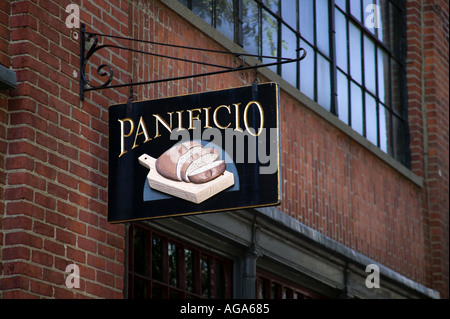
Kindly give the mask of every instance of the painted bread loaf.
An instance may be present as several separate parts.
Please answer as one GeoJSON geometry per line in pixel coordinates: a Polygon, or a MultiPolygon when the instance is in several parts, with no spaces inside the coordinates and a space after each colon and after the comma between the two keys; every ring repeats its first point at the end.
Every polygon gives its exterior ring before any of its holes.
{"type": "Polygon", "coordinates": [[[191,172],[188,176],[188,180],[193,183],[199,184],[200,183],[204,183],[212,180],[216,178],[224,173],[226,168],[226,163],[222,160],[218,160],[220,161],[215,161],[211,163],[201,167],[191,172]]]}
{"type": "Polygon", "coordinates": [[[188,175],[193,171],[199,168],[209,164],[215,161],[219,158],[219,152],[213,148],[208,148],[196,153],[188,160],[182,165],[180,174],[182,180],[186,182],[190,182],[188,175]]]}
{"type": "Polygon", "coordinates": [[[158,173],[164,177],[176,181],[181,181],[197,183],[198,184],[210,181],[223,174],[226,169],[226,163],[222,160],[218,160],[219,156],[219,152],[213,148],[205,148],[199,143],[194,141],[191,141],[176,145],[165,152],[156,160],[155,167],[158,173]]]}
{"type": "Polygon", "coordinates": [[[204,147],[199,143],[194,141],[191,141],[176,145],[165,152],[157,159],[155,163],[155,167],[158,173],[162,176],[169,179],[177,181],[181,181],[180,172],[182,164],[186,160],[190,158],[194,153],[201,151],[204,147]]]}

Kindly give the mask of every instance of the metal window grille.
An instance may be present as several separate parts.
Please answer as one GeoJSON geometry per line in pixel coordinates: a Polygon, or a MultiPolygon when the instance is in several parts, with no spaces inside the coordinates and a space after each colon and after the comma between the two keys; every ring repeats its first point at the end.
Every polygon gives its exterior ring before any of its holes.
{"type": "Polygon", "coordinates": [[[193,299],[204,298],[219,299],[232,297],[232,265],[231,261],[195,248],[156,232],[142,225],[132,223],[129,230],[128,297],[132,299],[183,299],[188,298],[193,299]]]}
{"type": "Polygon", "coordinates": [[[258,269],[257,271],[255,291],[255,297],[258,299],[326,299],[326,297],[304,288],[294,284],[286,281],[268,272],[258,269]]]}

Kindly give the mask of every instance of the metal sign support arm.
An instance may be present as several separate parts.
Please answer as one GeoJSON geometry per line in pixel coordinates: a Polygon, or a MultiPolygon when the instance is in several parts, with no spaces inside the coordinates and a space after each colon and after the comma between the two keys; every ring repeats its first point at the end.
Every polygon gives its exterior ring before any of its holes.
{"type": "Polygon", "coordinates": [[[304,59],[306,55],[306,51],[302,48],[297,49],[297,51],[302,51],[299,57],[294,59],[290,58],[276,57],[237,52],[233,52],[191,47],[136,39],[90,32],[87,32],[83,23],[80,28],[80,99],[84,100],[85,92],[95,90],[110,88],[117,88],[171,81],[208,76],[246,70],[255,69],[300,61],[304,59]],[[186,63],[191,63],[208,66],[221,69],[221,70],[175,77],[137,82],[111,84],[114,78],[114,69],[110,66],[106,64],[102,64],[97,67],[97,74],[101,77],[107,77],[103,84],[97,85],[90,82],[86,74],[86,68],[90,58],[103,49],[120,49],[142,54],[179,61],[186,63]],[[227,66],[199,61],[195,61],[177,57],[139,50],[123,46],[111,44],[103,44],[99,45],[99,37],[130,41],[176,48],[182,50],[189,50],[216,53],[230,55],[241,59],[241,64],[236,67],[227,66]],[[260,59],[273,59],[277,62],[265,63],[259,63],[253,66],[245,65],[245,57],[254,57],[260,59]],[[88,49],[86,47],[86,42],[92,42],[88,49]]]}

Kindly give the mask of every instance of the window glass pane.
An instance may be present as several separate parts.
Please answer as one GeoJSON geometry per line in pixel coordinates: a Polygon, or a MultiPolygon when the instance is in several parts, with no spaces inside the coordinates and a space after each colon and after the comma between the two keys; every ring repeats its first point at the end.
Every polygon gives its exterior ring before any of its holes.
{"type": "Polygon", "coordinates": [[[381,150],[387,153],[388,151],[388,136],[389,136],[388,132],[388,128],[389,126],[387,121],[389,120],[388,112],[382,104],[380,104],[379,111],[379,124],[380,140],[380,144],[379,146],[381,150]]]}
{"type": "Polygon", "coordinates": [[[243,26],[243,45],[245,50],[252,54],[258,54],[259,52],[260,41],[259,38],[259,18],[258,7],[254,0],[243,0],[242,14],[243,26]]]}
{"type": "Polygon", "coordinates": [[[257,280],[257,299],[264,299],[268,298],[266,289],[267,285],[267,281],[264,279],[260,277],[258,277],[257,280]]]}
{"type": "Polygon", "coordinates": [[[281,285],[280,285],[276,283],[272,282],[271,285],[271,299],[279,299],[279,298],[281,295],[281,285]]]}
{"type": "Polygon", "coordinates": [[[377,27],[379,23],[378,18],[378,11],[379,11],[375,5],[375,1],[373,0],[363,0],[363,10],[364,24],[367,29],[373,34],[375,35],[376,25],[377,27]]]}
{"type": "Polygon", "coordinates": [[[351,22],[349,26],[350,58],[350,72],[353,79],[359,83],[362,83],[361,68],[362,59],[361,54],[361,31],[351,22]]]}
{"type": "Polygon", "coordinates": [[[307,1],[303,0],[299,0],[300,11],[299,16],[300,14],[300,32],[303,38],[304,38],[311,43],[314,44],[314,11],[313,9],[314,1],[310,0],[307,1]]]}
{"type": "Polygon", "coordinates": [[[347,124],[349,123],[348,110],[349,106],[348,91],[348,80],[347,78],[342,72],[338,71],[337,78],[337,94],[338,94],[337,98],[338,104],[337,108],[338,116],[340,120],[347,124]]]}
{"type": "Polygon", "coordinates": [[[404,123],[401,119],[396,116],[392,115],[392,128],[393,152],[393,157],[402,160],[405,158],[405,153],[403,148],[404,144],[404,123]]]}
{"type": "Polygon", "coordinates": [[[133,232],[134,248],[134,272],[145,275],[146,271],[146,236],[144,232],[138,229],[134,228],[133,232]]]}
{"type": "Polygon", "coordinates": [[[213,24],[212,19],[212,0],[192,0],[192,11],[206,21],[212,25],[213,24]]]}
{"type": "Polygon", "coordinates": [[[376,31],[378,39],[383,42],[389,47],[389,43],[386,43],[389,41],[385,41],[389,38],[387,34],[386,35],[386,30],[388,30],[388,26],[389,20],[387,13],[388,15],[388,6],[389,1],[387,0],[377,0],[376,2],[378,7],[380,10],[379,22],[380,22],[376,31]]]}
{"type": "Polygon", "coordinates": [[[134,281],[133,298],[136,299],[146,299],[147,297],[147,290],[146,283],[143,281],[136,279],[134,281]]]}
{"type": "Polygon", "coordinates": [[[375,54],[376,54],[374,41],[373,43],[368,37],[364,36],[364,73],[365,85],[368,90],[374,94],[376,94],[376,80],[375,59],[375,54]]]}
{"type": "Polygon", "coordinates": [[[347,70],[348,65],[347,62],[348,57],[347,46],[347,24],[345,16],[340,11],[336,9],[335,14],[336,27],[335,28],[336,32],[336,36],[335,40],[336,44],[336,60],[337,66],[345,72],[349,72],[347,70]]]}
{"type": "Polygon", "coordinates": [[[386,103],[389,99],[389,59],[386,53],[382,49],[377,49],[378,56],[377,57],[378,61],[377,62],[378,86],[378,95],[381,102],[386,103]]]}
{"type": "Polygon", "coordinates": [[[362,135],[363,135],[363,123],[362,92],[360,87],[353,82],[351,84],[351,127],[357,132],[362,135]]]}
{"type": "Polygon", "coordinates": [[[397,115],[402,116],[403,114],[401,106],[402,105],[401,98],[401,86],[400,88],[401,80],[401,68],[399,64],[392,59],[391,60],[391,86],[392,108],[397,115]]]}
{"type": "Polygon", "coordinates": [[[176,290],[171,289],[169,292],[169,299],[181,299],[183,298],[183,294],[180,292],[176,290]]]}
{"type": "Polygon", "coordinates": [[[282,18],[284,22],[285,22],[291,27],[295,30],[297,30],[297,10],[296,3],[292,0],[282,0],[282,18]]]}
{"type": "Polygon", "coordinates": [[[377,119],[376,101],[370,94],[366,93],[365,96],[365,106],[366,134],[366,138],[375,145],[379,144],[378,143],[377,119]]]}
{"type": "Polygon", "coordinates": [[[152,286],[152,299],[163,299],[164,297],[164,288],[161,286],[154,284],[152,286]]]}
{"type": "Polygon", "coordinates": [[[185,281],[186,291],[190,292],[194,292],[195,290],[195,276],[194,278],[195,270],[195,263],[194,261],[195,259],[192,251],[188,249],[184,249],[185,257],[185,281]]]}
{"type": "Polygon", "coordinates": [[[330,67],[330,63],[324,58],[323,58],[321,54],[318,54],[317,69],[317,93],[318,95],[317,100],[318,104],[319,104],[327,110],[330,111],[331,107],[331,88],[330,67]]]}
{"type": "MultiPolygon", "coordinates": [[[[297,50],[297,39],[295,33],[283,25],[282,32],[282,57],[291,58],[295,59],[297,56],[296,48],[297,50]]],[[[288,63],[282,65],[282,77],[287,81],[294,86],[298,85],[297,84],[297,69],[294,63],[288,63]]]]}
{"type": "Polygon", "coordinates": [[[309,45],[302,41],[301,47],[305,49],[307,53],[306,57],[300,62],[300,90],[306,95],[310,98],[314,100],[314,88],[315,82],[314,73],[315,55],[313,49],[309,45]]]}
{"type": "Polygon", "coordinates": [[[348,3],[350,7],[350,12],[357,20],[361,22],[361,13],[362,15],[360,0],[350,0],[352,1],[348,1],[348,3]]]}
{"type": "Polygon", "coordinates": [[[153,237],[152,240],[152,278],[159,281],[163,281],[163,252],[162,241],[161,239],[157,237],[153,237]]]}
{"type": "Polygon", "coordinates": [[[346,4],[347,0],[335,0],[335,4],[341,8],[345,13],[346,10],[346,4]]]}
{"type": "Polygon", "coordinates": [[[225,269],[224,265],[222,263],[218,262],[217,264],[216,262],[216,274],[215,272],[216,280],[216,297],[219,299],[224,299],[226,296],[226,286],[225,269]]]}
{"type": "Polygon", "coordinates": [[[180,286],[179,276],[180,272],[179,263],[179,257],[180,251],[178,246],[172,243],[169,243],[168,246],[169,269],[169,283],[171,286],[178,287],[180,286]]]}
{"type": "Polygon", "coordinates": [[[401,16],[399,11],[396,6],[391,3],[390,2],[389,8],[390,20],[388,21],[393,22],[389,24],[390,33],[390,37],[389,35],[391,49],[393,52],[394,56],[399,56],[400,54],[400,44],[401,42],[399,36],[400,34],[399,29],[399,25],[401,22],[401,16]]]}
{"type": "Polygon", "coordinates": [[[210,265],[210,261],[208,257],[203,256],[202,255],[200,264],[201,268],[201,288],[202,296],[206,298],[210,298],[211,296],[211,288],[210,265]]]}
{"type": "Polygon", "coordinates": [[[282,294],[281,299],[288,299],[289,297],[289,293],[290,293],[288,288],[284,287],[282,289],[282,294]]]}
{"type": "MultiPolygon", "coordinates": [[[[278,25],[276,19],[272,17],[269,13],[263,11],[263,15],[262,28],[263,29],[262,36],[262,54],[267,56],[272,56],[276,57],[278,53],[277,51],[278,25]]],[[[275,62],[275,59],[263,59],[263,63],[268,63],[275,62]]],[[[276,73],[276,66],[268,67],[276,73]]]]}
{"type": "Polygon", "coordinates": [[[329,21],[328,4],[328,0],[316,0],[316,15],[317,45],[319,49],[325,56],[329,57],[329,21]]]}
{"type": "Polygon", "coordinates": [[[233,4],[233,0],[216,0],[216,23],[215,27],[222,33],[230,39],[234,41],[234,21],[233,4]]]}
{"type": "Polygon", "coordinates": [[[279,0],[264,0],[262,1],[273,13],[278,14],[279,8],[279,0]]]}

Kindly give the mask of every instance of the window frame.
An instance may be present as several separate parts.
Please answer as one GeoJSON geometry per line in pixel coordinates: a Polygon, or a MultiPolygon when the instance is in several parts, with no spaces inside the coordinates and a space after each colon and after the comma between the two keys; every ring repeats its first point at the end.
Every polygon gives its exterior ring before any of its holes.
{"type": "MultiPolygon", "coordinates": [[[[372,33],[364,24],[351,14],[351,10],[349,6],[351,2],[346,1],[346,9],[344,10],[333,1],[333,16],[336,9],[346,17],[346,34],[349,35],[350,24],[354,24],[361,33],[360,42],[362,52],[361,59],[362,78],[360,83],[351,77],[350,70],[351,65],[350,54],[347,54],[347,70],[343,70],[337,66],[337,62],[336,58],[332,59],[335,65],[335,78],[339,71],[347,77],[348,100],[349,100],[347,113],[349,118],[347,124],[352,128],[351,117],[352,108],[351,103],[350,93],[352,81],[361,88],[362,96],[362,107],[363,131],[361,135],[370,141],[367,135],[367,121],[366,119],[367,107],[366,95],[368,94],[375,99],[376,107],[377,137],[377,143],[371,142],[383,151],[393,157],[408,168],[411,168],[411,156],[409,146],[409,134],[406,77],[406,23],[398,23],[399,28],[398,33],[399,38],[398,51],[396,55],[394,49],[388,46],[385,42],[391,43],[390,32],[390,26],[388,26],[388,32],[389,38],[384,42],[379,39],[377,33],[372,33]],[[382,102],[380,98],[378,72],[378,65],[379,49],[388,56],[388,87],[392,88],[393,84],[392,67],[393,62],[397,63],[400,67],[399,78],[396,83],[405,83],[399,87],[398,92],[401,112],[400,113],[393,107],[393,95],[391,90],[386,102],[382,102]],[[364,71],[365,66],[364,41],[365,37],[374,43],[375,70],[376,74],[375,79],[376,93],[374,94],[369,90],[366,84],[366,74],[364,71]],[[388,112],[388,117],[386,125],[389,127],[388,132],[386,150],[383,150],[381,146],[380,125],[380,106],[388,112]],[[395,142],[395,135],[399,132],[394,129],[394,119],[400,119],[400,124],[404,127],[401,131],[402,139],[401,143],[395,142]]],[[[398,11],[402,21],[406,22],[406,5],[404,1],[400,0],[386,0],[388,4],[386,16],[390,17],[391,13],[391,5],[395,7],[398,11]]],[[[350,52],[350,41],[347,40],[347,52],[350,52]]],[[[361,20],[364,20],[364,14],[361,9],[361,20]]],[[[362,9],[363,0],[359,0],[362,9]]],[[[338,111],[334,115],[339,116],[338,111]]]]}
{"type": "Polygon", "coordinates": [[[256,272],[255,289],[255,298],[258,299],[327,299],[326,297],[317,293],[296,285],[266,271],[259,268],[258,267],[256,272]],[[261,282],[264,285],[265,295],[261,295],[259,291],[260,286],[261,282]],[[284,289],[286,291],[286,295],[282,294],[284,289]],[[275,291],[272,289],[275,288],[275,291]]]}
{"type": "MultiPolygon", "coordinates": [[[[347,109],[348,119],[344,123],[349,126],[382,151],[394,158],[407,168],[411,168],[411,154],[409,146],[409,132],[407,98],[406,75],[406,0],[374,0],[375,4],[386,1],[388,10],[387,15],[390,19],[390,8],[394,7],[398,12],[398,16],[404,23],[398,23],[395,30],[399,37],[398,51],[397,53],[385,43],[378,38],[378,29],[373,33],[364,25],[365,13],[363,8],[364,0],[357,0],[360,7],[361,16],[359,20],[350,13],[350,2],[346,1],[346,10],[341,9],[336,0],[328,1],[328,55],[318,47],[316,4],[318,0],[313,1],[313,43],[305,38],[300,29],[300,13],[299,2],[295,0],[296,8],[296,25],[293,26],[283,20],[282,0],[278,1],[276,12],[265,4],[265,0],[252,0],[258,6],[259,21],[257,46],[258,44],[258,54],[262,55],[263,48],[262,11],[267,13],[276,20],[277,30],[277,57],[282,57],[283,27],[295,34],[297,47],[301,47],[302,42],[311,47],[314,53],[312,58],[314,66],[314,84],[312,96],[302,91],[302,65],[304,61],[296,62],[295,83],[289,82],[295,87],[341,120],[339,116],[338,93],[338,71],[347,77],[347,109]],[[386,86],[392,87],[392,70],[391,63],[396,62],[399,66],[398,82],[399,87],[397,92],[400,112],[394,109],[391,92],[388,101],[381,102],[378,85],[378,55],[380,50],[387,54],[389,70],[384,76],[389,77],[386,86]],[[360,43],[361,53],[361,83],[353,80],[349,72],[350,66],[349,29],[351,24],[355,25],[361,35],[360,43]],[[336,26],[335,13],[337,9],[344,15],[346,23],[347,49],[347,70],[342,70],[337,66],[336,53],[336,26]],[[367,88],[365,81],[364,64],[364,41],[365,37],[374,43],[376,93],[370,92],[367,88]],[[318,65],[319,59],[329,64],[330,72],[330,90],[329,105],[322,105],[319,100],[319,92],[318,65]],[[362,126],[360,130],[352,126],[351,115],[356,109],[351,106],[351,86],[352,82],[360,87],[362,96],[361,113],[359,117],[362,122],[362,126]],[[366,98],[367,93],[375,99],[376,107],[376,142],[368,133],[367,107],[366,98]],[[383,110],[387,121],[381,125],[380,120],[380,114],[383,110]],[[380,131],[383,127],[386,131],[386,136],[383,141],[380,131]],[[401,131],[395,131],[395,125],[401,126],[401,131]]],[[[234,41],[245,49],[244,44],[242,8],[242,0],[231,0],[233,4],[234,15],[234,41]]],[[[270,68],[283,78],[283,68],[281,64],[270,68]]],[[[192,10],[192,0],[178,0],[182,3],[192,10]]],[[[218,0],[210,0],[214,9],[214,5],[218,0]]],[[[215,25],[213,12],[211,26],[215,25]]],[[[392,32],[389,27],[387,33],[392,32]]],[[[329,98],[325,97],[325,102],[329,98]]]]}
{"type": "Polygon", "coordinates": [[[172,298],[181,299],[202,299],[231,298],[233,291],[232,283],[233,281],[233,265],[231,260],[218,256],[184,243],[176,239],[155,231],[149,227],[140,223],[131,223],[128,232],[128,241],[129,245],[128,254],[128,299],[140,298],[135,293],[135,287],[139,281],[145,286],[145,299],[153,299],[153,288],[157,287],[162,290],[162,299],[168,299],[172,298]],[[134,230],[140,230],[145,236],[145,262],[144,273],[137,271],[135,263],[135,245],[134,230]],[[162,244],[162,280],[153,278],[153,255],[152,251],[153,247],[152,243],[154,238],[160,239],[162,244]],[[170,281],[170,269],[169,244],[173,244],[181,248],[177,257],[178,267],[179,267],[177,275],[179,286],[174,286],[170,281]],[[185,254],[186,250],[190,250],[194,256],[193,283],[193,291],[188,291],[186,287],[186,277],[185,254]],[[204,295],[202,284],[201,264],[202,258],[207,258],[210,262],[208,271],[209,287],[207,296],[204,295]],[[216,275],[219,264],[223,266],[224,278],[224,289],[222,296],[218,296],[218,287],[216,287],[217,279],[216,275]]]}

